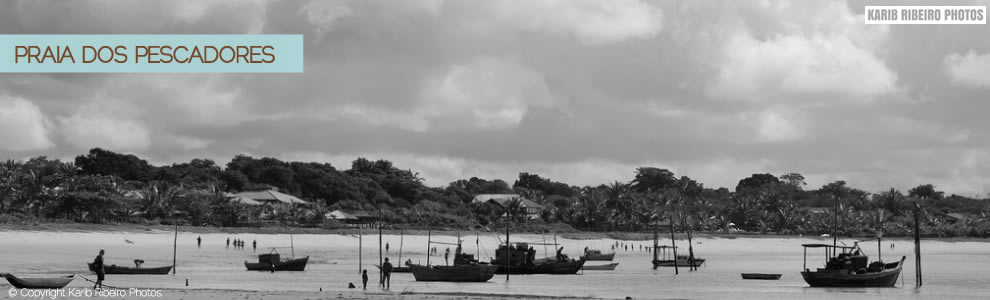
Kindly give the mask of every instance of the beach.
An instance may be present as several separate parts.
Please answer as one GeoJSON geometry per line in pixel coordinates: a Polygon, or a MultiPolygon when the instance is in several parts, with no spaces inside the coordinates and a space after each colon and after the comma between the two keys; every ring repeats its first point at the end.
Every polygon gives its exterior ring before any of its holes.
{"type": "MultiPolygon", "coordinates": [[[[427,235],[390,233],[381,236],[383,250],[379,250],[379,235],[366,230],[349,233],[305,233],[219,232],[229,230],[212,228],[213,232],[190,232],[181,226],[177,236],[166,227],[49,225],[37,225],[35,230],[5,228],[0,234],[0,248],[6,261],[1,272],[40,277],[78,274],[69,288],[89,288],[93,284],[84,280],[95,278],[86,269],[85,262],[91,262],[101,248],[106,250],[106,264],[133,265],[132,260],[143,259],[147,267],[172,265],[173,241],[176,241],[176,275],[109,275],[105,284],[115,287],[161,290],[163,299],[429,299],[575,298],[636,299],[784,299],[798,297],[806,299],[863,299],[881,297],[916,299],[980,299],[990,295],[985,283],[990,276],[990,255],[983,240],[923,240],[925,286],[919,290],[914,288],[913,243],[905,239],[886,240],[877,248],[876,242],[864,242],[860,245],[874,260],[878,249],[886,262],[907,257],[903,273],[896,288],[848,289],[807,288],[799,273],[804,262],[801,243],[831,243],[831,238],[807,237],[734,237],[700,236],[691,245],[696,255],[708,260],[698,271],[668,268],[652,269],[648,249],[653,240],[630,240],[584,237],[580,239],[538,234],[511,234],[511,242],[529,242],[541,257],[554,255],[553,246],[541,246],[556,242],[567,256],[578,257],[585,247],[610,252],[617,243],[615,262],[621,264],[613,271],[585,271],[575,275],[514,275],[507,281],[502,274],[485,283],[417,282],[407,273],[393,273],[390,290],[385,291],[376,286],[380,253],[395,263],[410,260],[416,263],[445,264],[443,254],[448,245],[435,245],[440,255],[428,256],[427,235]],[[286,257],[310,257],[304,272],[250,272],[245,270],[244,261],[257,261],[257,254],[275,251],[286,257]],[[776,281],[745,281],[738,278],[741,272],[782,273],[783,277],[776,281]],[[360,269],[367,269],[371,278],[367,292],[347,288],[348,282],[360,286],[360,269]],[[227,248],[227,238],[246,241],[246,249],[227,248]],[[251,247],[253,241],[258,241],[257,251],[251,247]],[[202,245],[197,246],[196,238],[202,238],[202,245]]],[[[488,261],[505,233],[460,233],[464,251],[476,255],[483,261],[488,261]]],[[[457,232],[431,232],[433,242],[456,243],[457,232]]],[[[809,267],[821,264],[822,254],[809,252],[807,263],[809,267]]],[[[687,252],[687,241],[677,237],[678,251],[687,252]]],[[[670,245],[669,235],[661,235],[660,244],[670,245]]],[[[840,239],[842,243],[851,244],[855,239],[840,239]]],[[[10,288],[4,281],[0,288],[10,288]]],[[[587,262],[591,265],[607,262],[587,262]]]]}

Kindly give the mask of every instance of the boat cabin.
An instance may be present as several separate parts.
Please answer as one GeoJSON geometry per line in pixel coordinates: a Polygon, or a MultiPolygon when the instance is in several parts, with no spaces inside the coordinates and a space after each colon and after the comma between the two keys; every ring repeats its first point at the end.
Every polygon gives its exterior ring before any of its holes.
{"type": "Polygon", "coordinates": [[[817,272],[827,272],[847,274],[861,274],[878,272],[885,269],[886,265],[880,261],[869,263],[868,256],[864,254],[861,248],[855,242],[854,246],[843,246],[823,244],[803,244],[805,254],[804,267],[805,272],[810,271],[807,267],[807,248],[825,248],[825,264],[824,268],[817,268],[817,272]]]}

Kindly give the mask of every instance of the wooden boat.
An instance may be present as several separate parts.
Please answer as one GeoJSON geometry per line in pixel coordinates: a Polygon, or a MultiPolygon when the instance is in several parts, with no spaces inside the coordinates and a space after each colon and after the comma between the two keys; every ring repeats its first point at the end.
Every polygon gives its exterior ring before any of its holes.
{"type": "Polygon", "coordinates": [[[584,265],[581,270],[614,270],[617,266],[620,263],[609,263],[611,264],[599,265],[584,265]]]}
{"type": "Polygon", "coordinates": [[[496,256],[490,264],[498,266],[496,274],[576,274],[581,270],[585,262],[584,257],[578,260],[570,259],[565,255],[558,253],[556,258],[535,259],[535,250],[526,243],[517,243],[514,245],[501,245],[496,251],[496,256]],[[508,269],[506,266],[506,255],[509,254],[508,265],[508,269]]]}
{"type": "Polygon", "coordinates": [[[615,252],[604,254],[599,250],[586,249],[585,252],[584,259],[587,261],[613,261],[615,254],[615,252]]]}
{"type": "MultiPolygon", "coordinates": [[[[425,266],[407,262],[408,267],[412,273],[416,281],[464,282],[486,282],[492,278],[495,274],[497,267],[486,263],[480,263],[473,255],[462,252],[461,241],[459,235],[457,245],[454,255],[454,260],[453,265],[447,266],[429,265],[429,257],[425,266]]],[[[439,242],[433,242],[428,234],[428,249],[433,243],[446,244],[439,242]]]]}
{"type": "Polygon", "coordinates": [[[278,253],[273,249],[271,253],[258,255],[259,259],[258,263],[253,263],[246,261],[244,263],[248,271],[304,271],[309,258],[309,255],[303,258],[282,260],[279,253],[278,253]]]}
{"type": "Polygon", "coordinates": [[[868,256],[863,254],[857,243],[853,246],[839,246],[823,244],[806,244],[802,245],[805,249],[805,269],[801,273],[805,281],[812,287],[891,287],[895,285],[903,266],[905,255],[899,262],[887,263],[878,260],[868,264],[868,256]],[[813,270],[807,268],[807,248],[824,248],[833,253],[842,252],[826,261],[824,268],[817,268],[813,270]]]}
{"type": "MultiPolygon", "coordinates": [[[[115,265],[104,266],[105,274],[124,275],[164,275],[169,273],[174,266],[153,267],[149,268],[137,266],[133,267],[119,266],[115,265]]],[[[88,263],[89,270],[95,273],[96,271],[92,262],[88,263]]]]}
{"type": "Polygon", "coordinates": [[[743,279],[752,280],[777,280],[781,278],[782,274],[760,273],[741,273],[741,275],[743,279]]]}
{"type": "MultiPolygon", "coordinates": [[[[655,267],[675,267],[675,262],[676,266],[680,266],[687,267],[691,265],[690,258],[686,255],[677,255],[676,261],[672,259],[660,259],[652,261],[655,267]]],[[[698,267],[705,263],[706,260],[703,258],[694,257],[694,266],[698,267]]]]}
{"type": "Polygon", "coordinates": [[[2,273],[1,275],[12,285],[17,288],[26,289],[55,289],[62,288],[69,284],[74,279],[74,275],[64,276],[65,277],[45,278],[18,277],[8,273],[2,273]]]}

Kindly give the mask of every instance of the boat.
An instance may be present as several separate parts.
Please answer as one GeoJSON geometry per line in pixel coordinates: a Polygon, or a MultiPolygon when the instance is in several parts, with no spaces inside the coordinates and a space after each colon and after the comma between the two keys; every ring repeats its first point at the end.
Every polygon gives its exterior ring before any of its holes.
{"type": "MultiPolygon", "coordinates": [[[[416,281],[462,282],[487,282],[495,275],[497,267],[487,263],[482,263],[475,259],[474,255],[463,253],[462,249],[459,235],[457,245],[454,255],[454,261],[452,266],[429,265],[429,256],[426,265],[413,264],[409,262],[406,263],[413,276],[416,281]]],[[[434,242],[428,234],[428,249],[433,243],[446,244],[439,242],[434,242]]]]}
{"type": "Polygon", "coordinates": [[[583,266],[585,262],[584,258],[575,260],[569,258],[558,250],[557,256],[553,258],[535,259],[535,255],[536,251],[527,243],[516,243],[513,245],[500,245],[496,252],[496,256],[490,264],[498,266],[496,274],[576,274],[583,266]]]}
{"type": "Polygon", "coordinates": [[[620,263],[609,263],[611,264],[599,265],[584,265],[581,270],[614,270],[617,266],[620,263]]]}
{"type": "Polygon", "coordinates": [[[282,260],[279,253],[274,249],[270,253],[258,255],[258,263],[253,263],[246,261],[244,263],[248,271],[304,271],[309,258],[310,257],[288,259],[282,260]]]}
{"type": "Polygon", "coordinates": [[[782,274],[770,273],[741,273],[741,275],[743,279],[752,280],[777,280],[781,278],[782,274]]]}
{"type": "MultiPolygon", "coordinates": [[[[670,259],[660,259],[652,261],[655,267],[669,267],[682,266],[686,267],[691,266],[691,260],[689,256],[685,255],[677,255],[676,260],[670,259]]],[[[694,263],[694,267],[698,267],[705,263],[706,259],[696,257],[693,259],[694,263]]]]}
{"type": "MultiPolygon", "coordinates": [[[[114,265],[104,266],[104,270],[105,274],[124,275],[163,275],[167,274],[172,270],[173,266],[153,267],[141,267],[142,260],[135,260],[135,267],[130,267],[114,265]]],[[[89,270],[96,273],[95,267],[91,261],[88,265],[89,270]]]]}
{"type": "Polygon", "coordinates": [[[8,273],[2,273],[1,275],[13,286],[16,288],[25,289],[55,289],[62,288],[69,284],[74,279],[74,275],[72,275],[61,277],[47,277],[43,278],[31,277],[18,277],[8,273]]]}
{"type": "Polygon", "coordinates": [[[587,261],[612,261],[615,255],[615,252],[604,254],[599,250],[585,249],[585,253],[584,258],[587,261]]]}
{"type": "Polygon", "coordinates": [[[893,287],[896,283],[902,269],[906,256],[902,256],[899,262],[885,263],[881,261],[875,261],[868,264],[868,258],[859,247],[858,243],[853,246],[839,246],[824,244],[803,244],[805,251],[805,268],[801,273],[806,283],[813,287],[893,287]],[[830,257],[825,263],[825,268],[807,269],[807,248],[825,248],[827,252],[840,254],[830,257]]]}

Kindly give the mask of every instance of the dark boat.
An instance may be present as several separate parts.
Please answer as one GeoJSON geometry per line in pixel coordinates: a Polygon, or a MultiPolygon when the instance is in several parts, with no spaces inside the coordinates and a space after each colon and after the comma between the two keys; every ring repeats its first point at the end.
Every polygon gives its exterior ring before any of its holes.
{"type": "Polygon", "coordinates": [[[414,264],[410,264],[409,267],[416,281],[431,281],[454,282],[486,282],[492,278],[496,273],[497,267],[486,263],[479,263],[474,257],[474,255],[460,253],[460,247],[458,247],[458,253],[455,253],[454,265],[450,266],[426,266],[414,264]]]}
{"type": "MultiPolygon", "coordinates": [[[[681,266],[687,267],[691,265],[691,260],[689,256],[685,255],[677,255],[676,261],[671,259],[661,259],[652,261],[655,267],[670,267],[681,266]]],[[[695,257],[694,260],[694,266],[697,267],[701,266],[706,260],[703,258],[699,258],[695,257]]]]}
{"type": "Polygon", "coordinates": [[[614,270],[617,266],[620,263],[609,263],[611,264],[599,265],[584,265],[581,270],[614,270]]]}
{"type": "Polygon", "coordinates": [[[812,287],[894,287],[903,267],[904,256],[899,262],[887,263],[878,260],[868,264],[868,256],[864,255],[857,242],[854,246],[839,246],[823,244],[804,244],[805,254],[805,269],[801,273],[805,281],[812,287]],[[807,268],[807,248],[825,248],[827,252],[837,253],[841,251],[838,255],[830,258],[826,262],[824,268],[817,268],[813,270],[807,268]]]}
{"type": "Polygon", "coordinates": [[[576,260],[569,258],[558,250],[556,258],[535,259],[535,250],[526,243],[517,243],[514,245],[500,245],[496,252],[496,256],[490,264],[498,266],[497,274],[576,274],[581,270],[585,262],[583,258],[576,260]],[[508,261],[508,270],[506,267],[506,254],[509,254],[508,261]]]}
{"type": "Polygon", "coordinates": [[[594,250],[586,249],[585,252],[584,259],[587,261],[613,261],[615,254],[615,252],[604,254],[599,250],[594,250]]]}
{"type": "Polygon", "coordinates": [[[741,273],[741,275],[743,279],[752,280],[777,280],[781,278],[782,274],[760,273],[741,273]]]}
{"type": "Polygon", "coordinates": [[[74,279],[74,275],[64,276],[66,277],[46,278],[35,278],[17,277],[8,273],[2,273],[1,275],[12,285],[17,288],[26,289],[55,289],[62,288],[69,284],[74,279]]]}
{"type": "Polygon", "coordinates": [[[248,271],[304,271],[309,258],[309,256],[302,258],[281,260],[280,255],[273,249],[271,253],[258,255],[259,259],[258,263],[253,263],[245,261],[245,265],[248,271]]]}
{"type": "MultiPolygon", "coordinates": [[[[143,260],[135,260],[135,267],[130,267],[114,265],[104,266],[105,274],[124,275],[163,275],[167,274],[172,270],[173,266],[153,267],[151,268],[141,267],[143,260]]],[[[88,263],[89,270],[95,273],[96,271],[92,262],[88,263]]]]}

